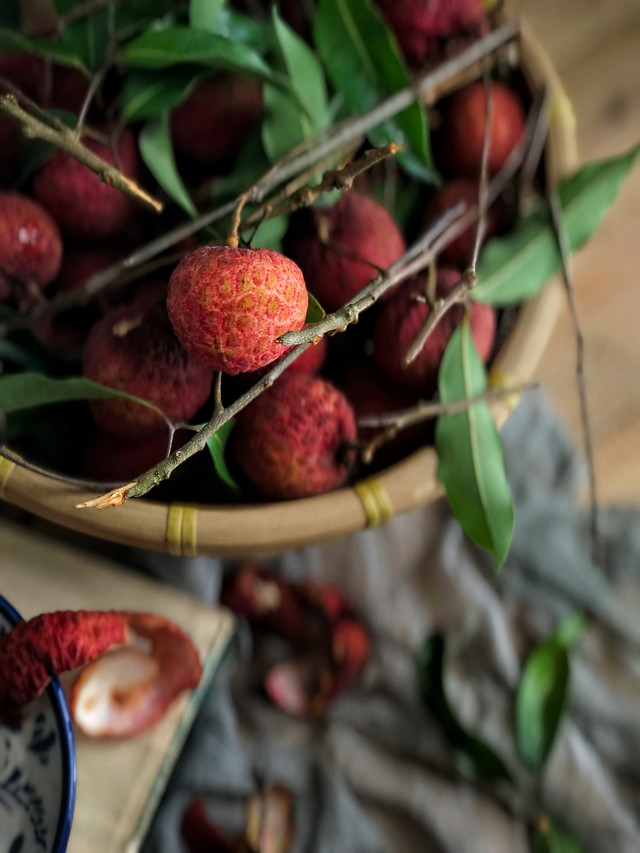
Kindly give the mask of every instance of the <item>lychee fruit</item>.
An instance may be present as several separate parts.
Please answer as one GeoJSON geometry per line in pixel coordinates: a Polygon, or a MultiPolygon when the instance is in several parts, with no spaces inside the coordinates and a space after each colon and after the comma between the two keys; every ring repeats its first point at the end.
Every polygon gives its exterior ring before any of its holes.
{"type": "Polygon", "coordinates": [[[482,32],[485,21],[482,0],[378,0],[378,4],[391,27],[394,31],[401,49],[411,64],[419,64],[433,57],[438,51],[443,41],[456,36],[472,36],[482,32]]]}
{"type": "Polygon", "coordinates": [[[301,267],[309,290],[328,311],[335,311],[362,290],[378,273],[377,268],[387,268],[405,253],[405,241],[393,218],[381,204],[367,196],[352,192],[344,194],[337,204],[330,208],[313,210],[302,214],[291,235],[289,243],[291,255],[301,267]]]}
{"type": "Polygon", "coordinates": [[[131,481],[153,467],[167,456],[168,448],[168,435],[166,431],[132,441],[126,441],[101,430],[95,430],[86,448],[83,469],[85,474],[93,479],[103,482],[119,482],[123,483],[131,481]]]}
{"type": "Polygon", "coordinates": [[[343,394],[327,381],[307,375],[290,374],[283,377],[238,415],[234,447],[236,459],[246,475],[265,497],[272,499],[296,499],[316,495],[336,489],[346,481],[353,456],[347,445],[357,437],[353,410],[343,394]]]}
{"type": "Polygon", "coordinates": [[[191,94],[171,112],[171,130],[175,149],[181,156],[201,164],[213,164],[225,162],[237,155],[251,127],[263,113],[262,87],[247,76],[229,72],[219,72],[202,80],[191,94]]]}
{"type": "MultiPolygon", "coordinates": [[[[201,407],[209,396],[212,378],[211,371],[186,353],[173,333],[164,311],[158,306],[125,305],[112,310],[94,325],[86,341],[83,356],[83,373],[85,377],[153,403],[173,422],[187,422],[201,407]]],[[[93,417],[99,427],[119,437],[131,440],[156,433],[166,429],[165,421],[156,411],[139,403],[124,399],[90,400],[93,417]]]]}
{"type": "Polygon", "coordinates": [[[167,308],[175,333],[186,350],[209,367],[232,375],[256,370],[272,362],[287,350],[284,346],[276,342],[276,338],[287,331],[301,329],[305,321],[308,297],[302,273],[295,263],[279,253],[268,249],[250,249],[209,246],[201,248],[184,258],[173,272],[168,286],[167,308]]]}
{"type": "MultiPolygon", "coordinates": [[[[486,122],[486,96],[484,83],[480,81],[467,86],[452,97],[444,110],[442,130],[448,166],[452,173],[475,176],[480,172],[486,122]]],[[[502,168],[510,154],[523,137],[526,120],[524,110],[518,95],[506,86],[498,82],[491,82],[490,87],[492,103],[491,129],[488,156],[488,171],[492,176],[502,168]]]]}
{"type": "MultiPolygon", "coordinates": [[[[43,73],[43,64],[42,60],[30,54],[18,53],[1,53],[0,58],[0,76],[8,80],[24,93],[37,100],[43,73]]],[[[1,86],[0,93],[3,93],[1,86]]]]}
{"type": "MultiPolygon", "coordinates": [[[[427,208],[425,218],[425,227],[428,228],[436,222],[448,211],[454,208],[462,202],[465,206],[465,211],[477,204],[479,194],[478,179],[462,177],[453,179],[445,184],[435,192],[427,208]]],[[[476,235],[477,223],[473,223],[440,253],[440,260],[445,264],[465,269],[470,263],[472,258],[476,235]]],[[[499,216],[496,206],[494,205],[487,210],[486,219],[485,241],[491,238],[499,228],[499,216]]]]}
{"type": "MultiPolygon", "coordinates": [[[[423,326],[430,310],[427,304],[414,298],[414,294],[424,285],[420,277],[408,281],[382,308],[377,320],[373,338],[375,359],[382,371],[391,379],[401,385],[418,390],[422,393],[433,391],[436,386],[439,366],[450,338],[464,316],[464,308],[456,304],[446,313],[427,340],[419,355],[406,368],[403,363],[405,354],[423,326]]],[[[471,330],[474,342],[482,359],[486,362],[491,352],[495,336],[496,322],[495,310],[490,306],[472,301],[470,309],[471,330]]],[[[437,296],[444,297],[460,279],[460,272],[449,268],[440,268],[437,274],[437,296]]]]}
{"type": "Polygon", "coordinates": [[[47,211],[36,202],[25,196],[15,192],[1,192],[0,197],[0,279],[3,283],[1,290],[8,296],[13,290],[12,281],[16,280],[21,283],[34,284],[41,288],[46,287],[56,276],[60,267],[63,252],[61,236],[57,226],[47,211]]]}
{"type": "MultiPolygon", "coordinates": [[[[34,195],[50,211],[63,231],[70,236],[86,240],[102,240],[117,234],[127,226],[135,212],[135,202],[131,197],[101,181],[92,171],[64,152],[58,152],[35,176],[33,184],[34,195]]],[[[84,139],[83,143],[96,154],[110,164],[115,165],[127,176],[135,178],[138,165],[137,145],[132,131],[124,130],[117,143],[117,159],[110,147],[91,139],[84,139]]]]}

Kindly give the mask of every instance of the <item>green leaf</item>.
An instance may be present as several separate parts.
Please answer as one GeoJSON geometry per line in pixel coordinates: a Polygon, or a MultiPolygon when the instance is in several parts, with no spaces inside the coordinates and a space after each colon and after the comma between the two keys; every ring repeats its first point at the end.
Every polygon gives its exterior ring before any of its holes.
{"type": "MultiPolygon", "coordinates": [[[[546,205],[542,206],[520,220],[511,234],[491,241],[483,250],[478,267],[478,283],[471,294],[474,300],[500,306],[520,302],[530,298],[540,291],[551,275],[560,268],[560,256],[546,205]]],[[[586,165],[560,185],[558,191],[564,224],[571,249],[575,251],[585,244],[597,230],[606,212],[615,199],[626,176],[640,152],[640,146],[636,146],[624,155],[586,165]]]]}
{"type": "Polygon", "coordinates": [[[22,52],[39,56],[50,59],[62,65],[73,67],[83,70],[85,67],[83,59],[76,48],[56,40],[36,37],[27,37],[13,30],[0,28],[0,51],[13,52],[22,52]]]}
{"type": "Polygon", "coordinates": [[[312,294],[308,292],[308,306],[305,323],[309,324],[313,324],[318,322],[326,316],[326,312],[316,298],[312,294]]]}
{"type": "Polygon", "coordinates": [[[516,700],[516,728],[518,747],[523,760],[536,772],[541,771],[552,748],[565,707],[569,680],[569,661],[567,649],[556,641],[552,639],[535,649],[529,657],[525,666],[518,689],[516,700]]]}
{"type": "Polygon", "coordinates": [[[228,469],[225,457],[225,453],[228,442],[235,423],[233,418],[222,425],[211,437],[207,442],[208,448],[217,474],[227,487],[237,494],[241,491],[240,487],[231,475],[228,469]]]}
{"type": "Polygon", "coordinates": [[[264,150],[261,137],[261,127],[255,126],[250,132],[235,164],[231,172],[227,175],[214,178],[211,183],[211,201],[215,203],[235,197],[252,185],[266,172],[270,165],[264,150]]]}
{"type": "Polygon", "coordinates": [[[123,398],[135,401],[163,414],[153,403],[81,377],[56,379],[35,373],[28,372],[0,377],[0,410],[4,415],[34,407],[76,400],[123,398]]]}
{"type": "Polygon", "coordinates": [[[123,119],[127,122],[156,117],[163,112],[171,109],[183,101],[196,86],[201,77],[193,68],[186,67],[159,72],[140,69],[134,69],[127,75],[121,97],[121,108],[123,119]]]}
{"type": "Polygon", "coordinates": [[[181,63],[194,63],[248,74],[262,80],[273,80],[274,76],[268,66],[256,52],[248,47],[213,33],[177,26],[172,26],[162,29],[150,29],[126,44],[119,52],[120,59],[131,66],[154,69],[163,69],[181,63]]]}
{"type": "MultiPolygon", "coordinates": [[[[386,97],[410,84],[410,77],[393,36],[380,14],[375,10],[370,0],[320,0],[314,25],[314,37],[315,45],[333,85],[342,95],[350,110],[356,114],[372,108],[386,97]]],[[[398,155],[398,161],[416,177],[432,183],[437,180],[429,149],[426,113],[422,105],[416,102],[392,119],[370,131],[369,138],[379,147],[394,141],[409,148],[398,155]]]]}
{"type": "Polygon", "coordinates": [[[312,134],[311,123],[308,117],[300,108],[296,101],[283,89],[268,84],[263,87],[264,114],[261,126],[261,136],[264,149],[271,163],[275,162],[285,155],[294,147],[312,134]]]}
{"type": "MultiPolygon", "coordinates": [[[[514,525],[514,512],[509,488],[505,475],[501,440],[486,402],[476,402],[463,412],[439,418],[436,427],[436,448],[439,462],[438,475],[445,489],[455,515],[467,535],[477,544],[492,554],[497,568],[501,567],[509,551],[514,525]]],[[[486,391],[486,371],[474,344],[467,317],[453,335],[446,349],[439,371],[439,391],[442,402],[446,403],[469,399],[486,391]]]]}
{"type": "Polygon", "coordinates": [[[189,23],[191,28],[196,29],[202,29],[211,32],[215,32],[222,12],[226,4],[226,0],[190,0],[189,7],[189,23]]]}
{"type": "MultiPolygon", "coordinates": [[[[282,240],[288,228],[289,216],[278,216],[263,222],[258,228],[251,242],[252,247],[256,249],[261,248],[265,248],[281,252],[282,250],[282,240]]],[[[252,231],[243,233],[243,236],[247,237],[251,236],[252,231]]]]}
{"type": "Polygon", "coordinates": [[[553,640],[568,650],[580,640],[587,626],[588,622],[587,617],[582,612],[576,612],[565,618],[557,625],[552,637],[553,640]]]}
{"type": "Polygon", "coordinates": [[[487,744],[479,738],[466,730],[458,720],[447,699],[444,683],[445,651],[445,637],[437,632],[425,641],[418,653],[417,660],[418,682],[422,698],[427,708],[439,722],[448,741],[454,750],[456,763],[461,773],[470,778],[510,779],[510,773],[502,758],[487,744]]]}
{"type": "Polygon", "coordinates": [[[572,835],[565,829],[553,821],[547,818],[548,824],[544,829],[538,828],[535,831],[532,838],[532,849],[533,853],[582,853],[583,847],[579,840],[572,835]]]}
{"type": "Polygon", "coordinates": [[[157,118],[147,123],[139,135],[139,148],[143,160],[159,184],[172,199],[181,206],[186,213],[193,217],[197,216],[197,210],[189,195],[176,167],[170,131],[168,111],[157,118]]]}
{"type": "Polygon", "coordinates": [[[91,70],[97,71],[104,63],[109,42],[113,35],[114,18],[112,12],[107,6],[96,10],[90,15],[65,28],[59,42],[82,58],[83,63],[91,70]]]}

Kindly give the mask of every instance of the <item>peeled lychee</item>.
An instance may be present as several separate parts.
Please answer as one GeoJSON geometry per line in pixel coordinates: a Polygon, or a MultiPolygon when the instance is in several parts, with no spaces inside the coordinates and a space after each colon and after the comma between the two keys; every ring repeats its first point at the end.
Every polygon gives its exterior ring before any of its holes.
{"type": "Polygon", "coordinates": [[[209,164],[224,162],[237,155],[251,127],[261,115],[263,109],[262,90],[259,84],[244,75],[228,72],[219,72],[200,82],[196,88],[171,114],[171,131],[176,151],[182,156],[198,163],[209,164]]]}
{"type": "MultiPolygon", "coordinates": [[[[459,305],[454,306],[446,313],[427,340],[422,350],[412,363],[405,367],[403,361],[405,354],[423,326],[430,310],[427,304],[414,298],[413,294],[424,284],[420,278],[409,280],[383,307],[378,317],[374,333],[374,355],[379,366],[388,377],[399,384],[425,393],[435,389],[439,366],[450,338],[464,316],[464,308],[459,305]]],[[[491,352],[495,336],[496,318],[494,308],[472,301],[470,311],[471,333],[481,358],[486,362],[491,352]]],[[[460,273],[454,269],[440,268],[437,274],[437,295],[444,297],[460,279],[460,273]]]]}
{"type": "Polygon", "coordinates": [[[303,214],[290,239],[291,255],[301,267],[309,290],[327,311],[335,311],[359,292],[378,274],[377,267],[387,268],[405,252],[404,238],[388,211],[374,199],[351,191],[343,196],[333,208],[319,209],[303,214]]]}
{"type": "Polygon", "coordinates": [[[295,263],[279,253],[268,249],[249,249],[208,246],[199,249],[183,259],[173,272],[168,287],[167,308],[175,332],[185,349],[196,358],[214,369],[234,374],[256,370],[272,362],[287,350],[275,339],[287,331],[300,329],[304,324],[308,302],[304,279],[295,263]]]}
{"type": "MultiPolygon", "coordinates": [[[[173,333],[165,313],[157,306],[130,305],[117,308],[109,312],[94,325],[86,341],[83,357],[83,375],[97,382],[152,402],[173,422],[187,422],[207,400],[210,392],[212,377],[210,370],[186,353],[173,333]]],[[[130,440],[166,430],[165,420],[151,408],[126,399],[90,400],[92,413],[98,426],[114,435],[130,440]]]]}
{"type": "MultiPolygon", "coordinates": [[[[101,181],[97,175],[68,154],[60,151],[36,174],[33,185],[34,195],[49,210],[65,233],[73,237],[88,240],[101,240],[115,235],[127,226],[135,212],[135,203],[131,197],[101,181]]],[[[96,154],[107,162],[118,167],[125,175],[135,178],[138,164],[136,140],[131,131],[125,130],[119,138],[117,146],[117,162],[111,148],[92,139],[83,140],[84,144],[96,154]]]]}
{"type": "Polygon", "coordinates": [[[316,495],[336,489],[345,482],[349,469],[349,455],[347,444],[356,438],[356,428],[353,411],[343,394],[327,381],[309,376],[292,374],[284,376],[239,414],[237,421],[235,444],[235,456],[242,470],[264,496],[273,499],[296,499],[316,495]]]}
{"type": "MultiPolygon", "coordinates": [[[[427,228],[432,225],[448,211],[454,208],[460,203],[464,203],[466,211],[478,203],[478,179],[462,177],[449,181],[436,191],[427,208],[425,219],[425,224],[427,228]]],[[[471,263],[476,235],[477,223],[474,223],[444,249],[439,256],[443,263],[464,269],[471,263]]],[[[495,205],[488,209],[486,219],[485,240],[489,239],[496,233],[499,223],[499,217],[495,205]]]]}
{"type": "Polygon", "coordinates": [[[443,41],[455,36],[474,35],[480,31],[485,19],[481,0],[378,0],[378,4],[397,38],[402,51],[411,63],[418,64],[433,57],[443,41]]]}
{"type": "Polygon", "coordinates": [[[58,228],[48,212],[33,200],[16,192],[2,192],[0,196],[0,275],[1,289],[7,296],[13,291],[12,280],[25,284],[34,284],[41,288],[46,287],[57,275],[62,259],[62,242],[58,228]]]}
{"type": "MultiPolygon", "coordinates": [[[[486,122],[486,96],[483,82],[476,82],[464,88],[450,99],[444,113],[442,130],[445,143],[447,163],[452,173],[476,176],[480,172],[486,122]]],[[[492,105],[491,127],[488,157],[488,171],[492,175],[498,172],[523,136],[526,120],[522,104],[517,94],[501,83],[492,82],[490,86],[492,105]]]]}

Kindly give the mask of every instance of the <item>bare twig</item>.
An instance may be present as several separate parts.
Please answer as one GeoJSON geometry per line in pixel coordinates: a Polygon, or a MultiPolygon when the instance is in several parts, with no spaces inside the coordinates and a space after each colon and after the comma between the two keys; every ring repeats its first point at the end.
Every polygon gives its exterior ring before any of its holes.
{"type": "Polygon", "coordinates": [[[469,267],[475,276],[477,262],[481,247],[485,237],[487,226],[488,196],[488,162],[491,134],[493,111],[493,101],[491,89],[491,80],[487,70],[483,77],[486,106],[485,124],[478,192],[478,203],[479,213],[472,255],[469,267]]]}
{"type": "Polygon", "coordinates": [[[547,191],[547,195],[555,238],[560,254],[563,277],[568,297],[576,344],[576,369],[584,442],[589,475],[590,505],[590,526],[592,542],[592,553],[594,561],[598,563],[602,555],[599,527],[599,511],[591,426],[589,415],[586,376],[584,358],[584,339],[579,320],[574,287],[570,269],[570,248],[566,231],[564,226],[559,198],[556,189],[547,191]]]}
{"type": "Polygon", "coordinates": [[[108,482],[100,482],[79,478],[75,478],[44,467],[30,461],[1,444],[0,447],[0,457],[4,458],[20,467],[32,472],[75,487],[91,490],[103,489],[112,484],[108,482]]]}
{"type": "Polygon", "coordinates": [[[549,119],[549,89],[544,89],[536,94],[531,109],[531,113],[534,117],[535,123],[530,142],[522,167],[519,184],[519,197],[518,204],[521,215],[524,213],[527,197],[531,195],[536,172],[543,154],[547,138],[549,119]]]}
{"type": "Polygon", "coordinates": [[[89,108],[98,89],[101,85],[112,62],[111,50],[109,52],[107,58],[98,71],[92,78],[86,93],[79,113],[77,119],[74,134],[79,138],[83,131],[84,122],[89,108]]]}
{"type": "Polygon", "coordinates": [[[52,126],[21,108],[15,96],[10,94],[0,96],[0,110],[19,122],[24,132],[28,137],[41,139],[68,153],[92,171],[105,183],[131,196],[155,212],[162,212],[163,203],[149,194],[132,179],[127,177],[116,168],[103,160],[81,143],[73,131],[65,126],[61,129],[52,126]]]}

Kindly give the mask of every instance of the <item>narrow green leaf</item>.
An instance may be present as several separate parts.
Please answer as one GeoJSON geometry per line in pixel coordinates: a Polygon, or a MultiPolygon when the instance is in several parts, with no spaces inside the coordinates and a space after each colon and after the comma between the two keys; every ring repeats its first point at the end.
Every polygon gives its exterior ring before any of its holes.
{"type": "Polygon", "coordinates": [[[444,682],[445,655],[446,649],[444,635],[437,633],[426,640],[418,652],[417,661],[418,682],[422,698],[427,708],[439,722],[449,743],[454,750],[457,767],[463,775],[473,778],[510,779],[510,773],[503,760],[495,750],[482,740],[465,729],[457,718],[447,699],[444,682]]]}
{"type": "Polygon", "coordinates": [[[287,92],[280,88],[271,85],[265,84],[263,88],[264,114],[261,126],[261,136],[264,149],[271,163],[276,162],[293,148],[313,133],[310,120],[297,103],[287,92]]]}
{"type": "MultiPolygon", "coordinates": [[[[279,216],[265,221],[259,226],[251,242],[252,247],[256,249],[261,248],[265,248],[281,252],[282,250],[282,241],[288,227],[289,220],[289,216],[279,216]]],[[[247,238],[251,236],[253,229],[252,231],[243,233],[243,237],[247,238]]]]}
{"type": "Polygon", "coordinates": [[[50,59],[62,65],[84,69],[84,61],[75,48],[56,40],[36,37],[27,37],[16,31],[0,27],[0,51],[13,52],[22,52],[50,59]]]}
{"type": "MultiPolygon", "coordinates": [[[[501,567],[509,551],[514,525],[513,505],[504,469],[501,440],[486,403],[478,402],[458,414],[439,417],[436,428],[436,448],[439,462],[438,475],[445,489],[455,515],[467,535],[477,544],[492,554],[497,568],[501,567]]],[[[461,326],[455,331],[448,344],[439,370],[439,391],[442,402],[446,403],[469,399],[486,391],[486,371],[474,344],[467,317],[461,326]]]]}
{"type": "Polygon", "coordinates": [[[191,28],[196,29],[202,29],[211,32],[215,32],[222,12],[226,4],[226,0],[190,0],[189,7],[189,23],[191,28]]]}
{"type": "Polygon", "coordinates": [[[245,45],[237,43],[220,35],[186,27],[173,26],[162,29],[150,29],[128,43],[120,49],[119,57],[122,61],[132,66],[152,69],[156,68],[163,69],[181,63],[194,63],[248,74],[262,80],[273,80],[274,76],[267,65],[255,51],[245,45]]]}
{"type": "Polygon", "coordinates": [[[588,624],[588,620],[584,613],[576,612],[565,618],[557,625],[552,637],[553,640],[564,647],[568,650],[580,640],[588,624]]]}
{"type": "Polygon", "coordinates": [[[193,68],[185,67],[161,72],[157,72],[141,69],[134,69],[127,75],[121,97],[121,109],[124,120],[128,122],[157,117],[161,113],[176,106],[184,100],[196,86],[201,77],[193,68]]]}
{"type": "MultiPolygon", "coordinates": [[[[370,0],[320,0],[314,24],[314,42],[332,83],[342,95],[351,112],[361,112],[372,108],[383,99],[409,84],[410,77],[392,33],[370,0]]],[[[429,149],[426,113],[422,105],[416,102],[393,119],[373,129],[368,136],[377,147],[393,142],[407,145],[409,149],[398,154],[398,161],[420,179],[430,182],[437,181],[429,149]]]]}
{"type": "Polygon", "coordinates": [[[308,308],[305,322],[308,324],[313,324],[318,322],[326,316],[326,312],[316,298],[312,294],[308,292],[308,308]]]}
{"type": "Polygon", "coordinates": [[[75,54],[79,56],[87,67],[94,71],[98,70],[104,62],[108,45],[112,34],[113,19],[108,8],[103,6],[80,20],[65,28],[60,38],[59,44],[65,47],[75,54]]]}
{"type": "Polygon", "coordinates": [[[261,137],[261,127],[257,126],[251,130],[234,166],[229,174],[214,178],[211,183],[211,201],[215,203],[232,198],[244,191],[254,183],[266,172],[270,164],[265,153],[261,137]]]}
{"type": "Polygon", "coordinates": [[[540,772],[545,764],[554,742],[565,707],[569,680],[569,662],[567,649],[553,639],[534,649],[529,657],[525,666],[518,689],[516,700],[516,727],[518,747],[523,760],[536,772],[540,772]]]}
{"type": "Polygon", "coordinates": [[[178,172],[175,161],[170,131],[168,111],[157,118],[147,123],[139,135],[139,148],[143,160],[160,185],[174,201],[180,205],[186,213],[193,217],[197,216],[197,210],[178,172]]]}
{"type": "Polygon", "coordinates": [[[153,403],[81,377],[57,379],[34,373],[27,372],[0,377],[0,410],[4,415],[34,407],[76,400],[123,398],[132,400],[162,413],[153,403]]]}
{"type": "Polygon", "coordinates": [[[229,472],[225,457],[226,448],[235,422],[233,418],[221,426],[208,441],[207,445],[217,474],[227,487],[237,494],[241,491],[240,487],[229,472]]]}
{"type": "MultiPolygon", "coordinates": [[[[483,250],[478,267],[478,283],[472,293],[473,300],[500,306],[520,302],[533,296],[540,291],[551,275],[560,268],[560,258],[546,205],[542,205],[528,216],[520,219],[513,232],[506,236],[492,240],[483,250]]],[[[571,249],[575,251],[585,244],[597,230],[608,209],[615,199],[626,176],[640,153],[640,145],[621,156],[588,164],[561,184],[558,191],[562,210],[562,215],[571,249]]]]}
{"type": "Polygon", "coordinates": [[[565,829],[555,822],[548,819],[548,825],[543,829],[539,828],[535,830],[532,839],[532,853],[582,853],[584,848],[578,839],[573,836],[565,829]]]}

